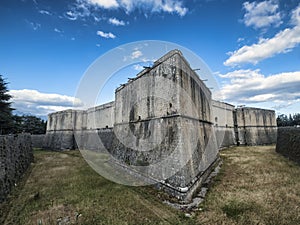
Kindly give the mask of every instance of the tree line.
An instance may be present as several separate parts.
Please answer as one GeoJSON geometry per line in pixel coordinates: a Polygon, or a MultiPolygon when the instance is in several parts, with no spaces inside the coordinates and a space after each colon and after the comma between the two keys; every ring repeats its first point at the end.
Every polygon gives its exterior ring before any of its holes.
{"type": "Polygon", "coordinates": [[[38,117],[30,115],[13,115],[14,108],[11,107],[12,102],[10,101],[12,97],[8,92],[7,83],[4,79],[2,75],[0,75],[0,135],[9,134],[23,133],[40,134],[44,134],[46,131],[46,121],[45,121],[38,117]]]}
{"type": "Polygon", "coordinates": [[[284,114],[278,115],[277,120],[277,125],[278,127],[287,126],[300,126],[300,114],[298,113],[293,115],[289,114],[289,116],[288,116],[284,114]]]}

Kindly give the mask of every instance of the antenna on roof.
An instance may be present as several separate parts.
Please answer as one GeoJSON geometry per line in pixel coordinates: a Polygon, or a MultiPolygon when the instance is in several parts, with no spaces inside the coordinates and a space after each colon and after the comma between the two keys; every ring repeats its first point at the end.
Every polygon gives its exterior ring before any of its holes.
{"type": "Polygon", "coordinates": [[[198,71],[202,69],[199,68],[195,68],[197,69],[193,69],[193,71],[198,71]]]}

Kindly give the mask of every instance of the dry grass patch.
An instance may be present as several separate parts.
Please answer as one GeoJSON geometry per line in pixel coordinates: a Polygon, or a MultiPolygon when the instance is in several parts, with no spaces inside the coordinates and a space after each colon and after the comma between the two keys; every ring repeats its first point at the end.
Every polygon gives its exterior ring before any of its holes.
{"type": "Polygon", "coordinates": [[[275,151],[275,146],[260,146],[258,147],[240,147],[232,148],[222,151],[221,156],[224,163],[221,172],[217,178],[205,201],[202,206],[204,210],[197,215],[197,221],[201,224],[283,224],[300,224],[300,167],[279,155],[275,151]]]}
{"type": "Polygon", "coordinates": [[[184,214],[162,203],[158,196],[158,192],[149,187],[130,187],[117,184],[109,181],[103,178],[90,168],[82,157],[79,151],[59,152],[35,151],[35,163],[31,166],[30,170],[20,186],[14,190],[8,202],[0,206],[1,213],[0,224],[36,224],[40,225],[53,224],[139,224],[194,224],[194,219],[184,217],[184,214]]]}
{"type": "MultiPolygon", "coordinates": [[[[7,203],[0,205],[0,224],[81,224],[189,224],[275,224],[300,224],[300,167],[277,154],[274,146],[262,146],[258,147],[240,147],[232,148],[222,151],[223,166],[207,196],[206,200],[200,206],[201,210],[196,213],[193,218],[186,218],[183,212],[178,211],[162,203],[162,199],[166,196],[150,187],[128,187],[111,182],[101,177],[86,164],[79,151],[59,152],[35,151],[35,163],[34,163],[19,186],[14,190],[7,203]]],[[[108,159],[104,156],[98,160],[104,163],[108,159]]]]}

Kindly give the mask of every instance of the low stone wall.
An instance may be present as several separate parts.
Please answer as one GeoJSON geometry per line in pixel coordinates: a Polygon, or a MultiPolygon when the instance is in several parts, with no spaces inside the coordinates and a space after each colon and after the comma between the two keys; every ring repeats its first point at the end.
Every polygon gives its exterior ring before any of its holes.
{"type": "Polygon", "coordinates": [[[18,135],[0,136],[0,202],[3,202],[9,193],[11,189],[15,184],[21,177],[29,166],[32,161],[33,163],[33,156],[31,140],[30,134],[22,134],[18,135]]]}
{"type": "Polygon", "coordinates": [[[69,131],[55,131],[47,132],[44,139],[43,146],[41,146],[45,149],[60,151],[65,150],[72,150],[77,148],[73,133],[75,133],[71,130],[67,130],[69,131]]]}
{"type": "Polygon", "coordinates": [[[42,135],[31,135],[32,147],[35,148],[43,148],[44,144],[45,134],[40,134],[42,135]]]}
{"type": "Polygon", "coordinates": [[[300,128],[288,127],[282,127],[278,128],[278,133],[277,140],[276,151],[289,159],[296,162],[300,165],[300,128]]]}

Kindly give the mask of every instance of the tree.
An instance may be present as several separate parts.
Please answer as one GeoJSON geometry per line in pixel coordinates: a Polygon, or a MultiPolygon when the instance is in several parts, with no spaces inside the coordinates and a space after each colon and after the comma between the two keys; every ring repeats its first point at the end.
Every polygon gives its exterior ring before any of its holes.
{"type": "Polygon", "coordinates": [[[289,121],[288,123],[288,117],[286,115],[282,114],[280,115],[278,115],[277,120],[277,126],[279,127],[284,126],[288,126],[289,121]]]}
{"type": "Polygon", "coordinates": [[[21,116],[15,115],[13,116],[14,124],[12,132],[13,133],[21,133],[40,134],[45,134],[46,132],[46,122],[40,118],[35,116],[29,115],[23,115],[21,116]]]}
{"type": "Polygon", "coordinates": [[[299,126],[300,124],[300,114],[298,113],[297,113],[292,116],[290,113],[288,118],[288,116],[283,114],[279,115],[278,114],[277,121],[277,125],[278,127],[283,126],[299,126]]]}
{"type": "Polygon", "coordinates": [[[46,122],[42,120],[42,119],[35,116],[30,115],[28,116],[23,116],[23,122],[22,124],[23,132],[34,134],[42,134],[46,133],[46,122]]]}
{"type": "Polygon", "coordinates": [[[13,122],[12,111],[15,109],[11,108],[11,104],[10,100],[12,97],[12,96],[8,94],[7,84],[8,84],[3,78],[1,74],[0,77],[0,134],[6,134],[11,133],[11,131],[13,127],[13,122]]]}

